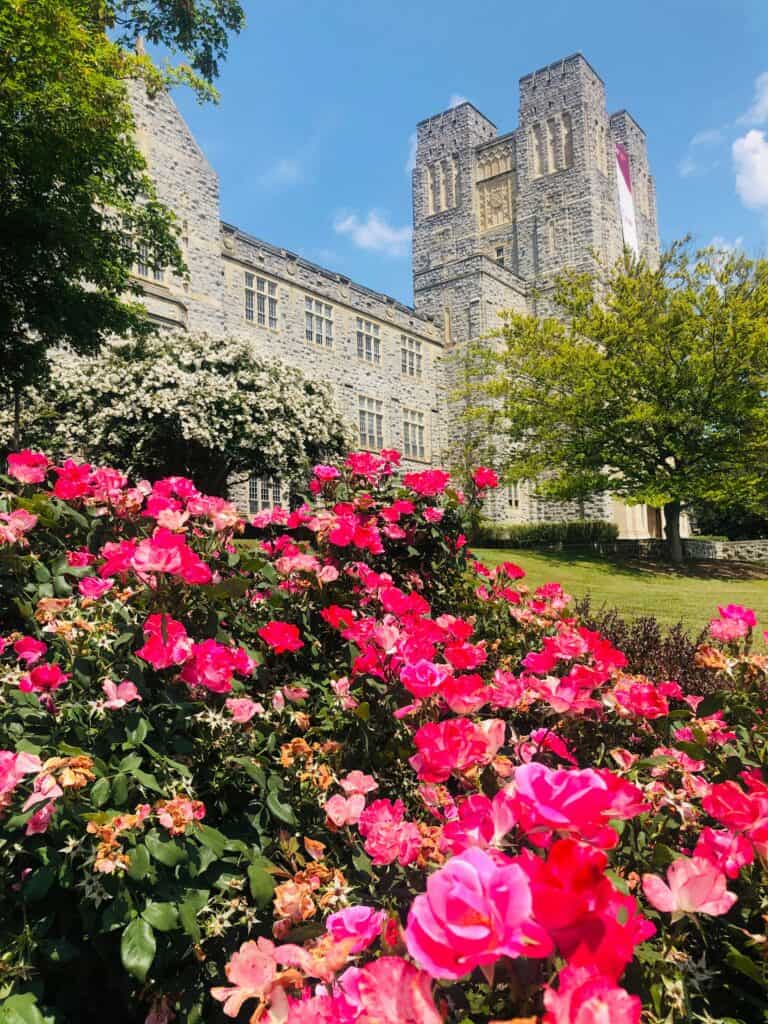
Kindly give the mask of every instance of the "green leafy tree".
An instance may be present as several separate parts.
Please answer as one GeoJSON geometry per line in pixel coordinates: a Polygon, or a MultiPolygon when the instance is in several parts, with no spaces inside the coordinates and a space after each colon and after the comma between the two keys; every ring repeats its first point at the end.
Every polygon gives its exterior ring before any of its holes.
{"type": "MultiPolygon", "coordinates": [[[[95,462],[120,465],[141,476],[189,475],[207,493],[223,495],[230,479],[252,473],[262,476],[277,474],[289,481],[305,480],[310,465],[339,456],[348,450],[350,441],[328,385],[309,380],[284,364],[255,358],[247,343],[181,335],[162,335],[132,343],[107,346],[97,357],[75,357],[67,353],[55,353],[49,382],[41,389],[24,394],[23,441],[61,456],[78,455],[95,462]]],[[[8,437],[10,421],[2,425],[8,437]]]]}
{"type": "Polygon", "coordinates": [[[81,0],[0,0],[0,381],[0,397],[15,405],[17,425],[20,418],[20,394],[25,385],[43,380],[48,368],[48,351],[61,343],[80,353],[93,353],[108,335],[147,334],[150,330],[130,275],[140,249],[148,251],[151,265],[185,271],[170,212],[160,204],[132,136],[133,120],[127,97],[127,80],[139,80],[151,91],[186,81],[202,96],[213,94],[210,81],[226,48],[226,32],[242,24],[242,9],[231,0],[205,3],[146,2],[81,0]],[[159,71],[149,57],[124,45],[143,31],[151,41],[181,52],[187,62],[159,71]]]}
{"type": "Polygon", "coordinates": [[[476,349],[478,387],[488,406],[487,424],[503,438],[510,479],[535,478],[541,494],[551,498],[584,500],[591,493],[607,492],[662,508],[673,561],[681,561],[680,514],[684,504],[727,493],[754,475],[754,453],[761,451],[768,369],[768,261],[709,249],[693,251],[685,241],[673,244],[655,266],[626,254],[603,278],[569,272],[559,280],[554,297],[558,316],[544,319],[508,312],[496,338],[476,349]]]}

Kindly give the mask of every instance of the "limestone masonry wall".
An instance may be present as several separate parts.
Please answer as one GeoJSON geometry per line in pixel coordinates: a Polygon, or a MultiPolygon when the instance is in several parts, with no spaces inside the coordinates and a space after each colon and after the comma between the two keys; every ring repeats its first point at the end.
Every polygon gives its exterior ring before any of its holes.
{"type": "MultiPolygon", "coordinates": [[[[655,192],[649,169],[644,133],[626,111],[608,116],[603,82],[583,56],[577,53],[521,78],[519,89],[519,126],[500,135],[494,123],[467,102],[423,120],[417,127],[417,154],[412,180],[414,308],[409,307],[221,221],[218,179],[171,99],[163,94],[150,101],[140,88],[132,88],[137,141],[147,160],[161,200],[176,211],[189,279],[137,266],[149,315],[164,327],[245,339],[257,355],[277,358],[333,385],[338,407],[357,431],[362,406],[381,424],[380,436],[361,436],[359,443],[406,449],[406,430],[423,427],[423,438],[406,457],[408,467],[455,462],[463,431],[455,385],[464,345],[499,327],[499,310],[547,314],[554,277],[567,266],[592,270],[595,252],[604,263],[617,259],[623,244],[617,196],[614,144],[619,141],[629,152],[641,252],[653,258],[658,250],[655,192]]],[[[576,506],[542,501],[529,481],[498,491],[486,511],[495,518],[525,521],[576,516],[576,506]]],[[[588,503],[588,515],[628,521],[615,502],[600,498],[588,503]]],[[[248,484],[237,490],[238,499],[247,504],[248,484]]]]}

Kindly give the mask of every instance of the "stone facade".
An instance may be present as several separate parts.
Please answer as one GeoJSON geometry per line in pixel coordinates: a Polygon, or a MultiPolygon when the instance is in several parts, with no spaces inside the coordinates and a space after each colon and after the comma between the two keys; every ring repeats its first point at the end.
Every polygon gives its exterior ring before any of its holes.
{"type": "MultiPolygon", "coordinates": [[[[621,253],[623,241],[617,194],[615,142],[629,152],[640,251],[653,259],[658,250],[654,185],[649,172],[644,133],[626,111],[608,116],[603,82],[579,53],[520,79],[520,127],[503,135],[469,102],[420,122],[412,184],[414,308],[409,307],[220,221],[218,179],[171,99],[163,94],[150,101],[139,89],[133,91],[138,143],[147,158],[160,198],[177,213],[188,280],[138,266],[149,315],[168,328],[246,339],[260,356],[277,358],[332,383],[339,408],[361,434],[360,444],[403,449],[409,468],[450,462],[460,422],[453,393],[461,347],[498,326],[500,309],[546,313],[555,275],[566,266],[592,269],[595,256],[609,263],[621,253]]],[[[526,483],[498,492],[487,511],[496,518],[523,521],[576,517],[577,506],[542,502],[526,483]]],[[[587,516],[618,519],[629,536],[645,535],[641,518],[622,516],[614,501],[600,497],[587,504],[587,516]]],[[[245,507],[250,503],[247,486],[236,495],[245,507]]],[[[251,484],[251,508],[261,500],[251,484]]]]}

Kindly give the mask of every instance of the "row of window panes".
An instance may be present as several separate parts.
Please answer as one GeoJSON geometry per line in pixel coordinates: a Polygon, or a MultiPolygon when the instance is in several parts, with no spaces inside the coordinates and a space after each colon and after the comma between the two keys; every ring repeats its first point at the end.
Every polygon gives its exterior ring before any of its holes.
{"type": "MultiPolygon", "coordinates": [[[[245,272],[245,318],[249,321],[254,321],[263,326],[267,323],[266,312],[268,308],[268,325],[273,328],[277,326],[277,287],[275,283],[245,272]],[[254,317],[254,300],[258,316],[254,317]]],[[[333,344],[333,306],[305,296],[305,339],[330,348],[333,344]]],[[[381,342],[379,325],[357,317],[357,357],[373,363],[381,364],[381,342]]],[[[422,373],[422,344],[420,340],[401,335],[401,368],[403,374],[420,377],[422,373]]]]}
{"type": "Polygon", "coordinates": [[[406,457],[425,459],[425,435],[424,414],[415,410],[403,409],[403,452],[406,457]]]}
{"type": "MultiPolygon", "coordinates": [[[[384,445],[384,418],[382,401],[363,396],[358,396],[358,416],[359,440],[361,447],[372,449],[381,449],[384,445]]],[[[425,414],[415,410],[403,409],[403,452],[406,457],[421,459],[426,458],[425,427],[425,414]]]]}
{"type": "Polygon", "coordinates": [[[280,479],[268,478],[259,478],[252,475],[249,479],[249,514],[254,514],[271,509],[279,505],[285,508],[288,504],[287,497],[283,502],[282,485],[280,479]]]}
{"type": "Polygon", "coordinates": [[[305,301],[305,332],[306,340],[321,345],[332,348],[333,342],[332,306],[306,296],[305,301]]]}
{"type": "Polygon", "coordinates": [[[365,448],[380,449],[384,447],[383,432],[383,402],[363,396],[358,397],[358,417],[360,445],[365,448]]]}
{"type": "Polygon", "coordinates": [[[422,373],[422,343],[418,340],[401,334],[401,370],[403,374],[415,377],[421,377],[422,373]]]}
{"type": "Polygon", "coordinates": [[[356,322],[357,328],[357,356],[369,362],[381,363],[381,345],[379,333],[379,326],[361,318],[357,318],[356,322]]]}
{"type": "Polygon", "coordinates": [[[245,319],[252,322],[256,322],[262,326],[277,327],[277,284],[245,271],[245,319]]]}
{"type": "Polygon", "coordinates": [[[140,243],[138,247],[138,251],[136,267],[136,272],[138,276],[159,282],[163,282],[164,278],[164,271],[162,267],[150,267],[150,252],[147,243],[140,243]]]}

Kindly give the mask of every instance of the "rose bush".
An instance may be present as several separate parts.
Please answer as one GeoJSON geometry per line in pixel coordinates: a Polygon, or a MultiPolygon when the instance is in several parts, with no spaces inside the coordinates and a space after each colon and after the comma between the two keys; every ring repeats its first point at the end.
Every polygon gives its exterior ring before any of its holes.
{"type": "Polygon", "coordinates": [[[11,456],[0,502],[0,585],[3,597],[0,684],[0,1021],[167,1022],[235,1019],[270,1024],[460,1024],[517,1019],[553,1024],[763,1020],[766,995],[768,812],[765,703],[768,657],[753,652],[754,613],[737,605],[722,607],[695,659],[718,683],[707,698],[686,693],[676,680],[631,676],[621,651],[572,615],[569,596],[555,583],[530,591],[512,562],[491,570],[474,562],[462,534],[495,475],[480,468],[464,495],[441,470],[399,474],[397,452],[353,453],[342,466],[317,466],[305,506],[256,516],[257,541],[238,540],[244,524],[228,501],[203,495],[187,478],[129,482],[119,471],[26,451],[11,456]]]}

